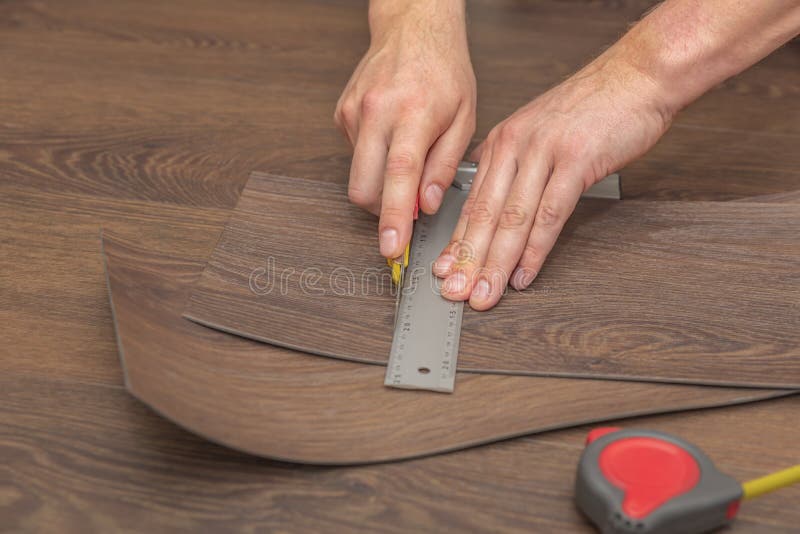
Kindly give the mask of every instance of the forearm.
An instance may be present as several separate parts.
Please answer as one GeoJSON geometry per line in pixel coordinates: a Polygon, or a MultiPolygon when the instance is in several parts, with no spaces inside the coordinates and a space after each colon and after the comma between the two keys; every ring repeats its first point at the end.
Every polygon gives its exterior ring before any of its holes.
{"type": "Polygon", "coordinates": [[[369,7],[369,23],[372,40],[381,39],[394,30],[410,28],[416,31],[423,31],[440,34],[444,38],[448,38],[455,31],[465,35],[465,0],[370,0],[369,7]]]}
{"type": "Polygon", "coordinates": [[[800,33],[800,0],[667,0],[647,15],[599,59],[611,62],[619,61],[627,64],[647,77],[658,87],[665,107],[673,114],[724,80],[746,69],[800,33]]]}

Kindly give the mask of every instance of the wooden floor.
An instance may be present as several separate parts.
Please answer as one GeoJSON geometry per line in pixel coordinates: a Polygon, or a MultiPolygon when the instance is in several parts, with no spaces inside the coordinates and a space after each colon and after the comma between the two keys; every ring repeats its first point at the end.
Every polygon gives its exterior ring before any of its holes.
{"type": "MultiPolygon", "coordinates": [[[[560,532],[587,529],[571,505],[571,479],[586,429],[577,428],[412,462],[343,469],[309,468],[259,460],[215,446],[170,424],[130,397],[123,388],[98,242],[101,227],[151,248],[197,261],[205,260],[250,171],[260,170],[343,183],[349,153],[330,120],[337,97],[368,40],[362,2],[332,1],[186,0],[165,2],[126,0],[6,0],[0,3],[0,434],[0,530],[23,531],[309,530],[441,530],[447,528],[560,532]]],[[[794,41],[750,71],[720,86],[685,112],[665,139],[646,157],[623,171],[625,194],[631,198],[731,199],[800,189],[800,42],[794,41]]],[[[470,3],[470,30],[480,98],[477,138],[517,107],[568,74],[616,36],[651,3],[635,0],[525,2],[484,0],[470,3]]],[[[679,433],[704,448],[724,470],[742,480],[798,460],[800,397],[624,422],[679,433]]],[[[791,532],[800,521],[800,487],[743,506],[736,532],[791,532]]]]}

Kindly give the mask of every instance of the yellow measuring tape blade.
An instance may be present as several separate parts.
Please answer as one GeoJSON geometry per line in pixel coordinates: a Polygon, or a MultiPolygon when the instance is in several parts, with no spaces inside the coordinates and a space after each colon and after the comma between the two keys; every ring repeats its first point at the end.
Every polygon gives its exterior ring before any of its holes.
{"type": "Polygon", "coordinates": [[[743,492],[743,498],[746,499],[754,498],[764,494],[796,483],[800,483],[800,464],[747,482],[742,484],[743,492]]]}

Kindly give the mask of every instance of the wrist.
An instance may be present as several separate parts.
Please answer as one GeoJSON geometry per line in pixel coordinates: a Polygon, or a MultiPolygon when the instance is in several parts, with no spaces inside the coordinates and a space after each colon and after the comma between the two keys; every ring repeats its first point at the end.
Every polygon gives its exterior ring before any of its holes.
{"type": "Polygon", "coordinates": [[[745,69],[800,32],[800,4],[793,2],[763,2],[756,0],[733,2],[722,0],[667,0],[651,11],[608,51],[650,79],[659,89],[660,98],[673,115],[715,86],[745,69]]]}
{"type": "Polygon", "coordinates": [[[371,37],[374,42],[386,39],[391,34],[407,30],[418,31],[434,31],[449,35],[455,31],[466,34],[465,21],[465,0],[371,0],[369,6],[369,24],[371,37]]]}
{"type": "Polygon", "coordinates": [[[592,78],[591,85],[594,91],[600,90],[604,92],[617,104],[623,105],[641,116],[649,117],[651,124],[662,133],[668,129],[679,109],[675,104],[669,92],[669,87],[647,70],[642,68],[617,43],[577,73],[576,78],[592,78]]]}
{"type": "Polygon", "coordinates": [[[722,44],[717,33],[709,30],[703,16],[691,4],[671,3],[661,5],[633,27],[614,47],[618,59],[648,78],[656,88],[663,106],[674,115],[725,77],[719,75],[721,58],[718,53],[722,44]]]}

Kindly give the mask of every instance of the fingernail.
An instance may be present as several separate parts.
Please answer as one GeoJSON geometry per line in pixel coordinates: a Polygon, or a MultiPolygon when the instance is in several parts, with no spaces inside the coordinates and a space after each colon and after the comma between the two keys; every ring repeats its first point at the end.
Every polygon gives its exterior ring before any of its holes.
{"type": "Polygon", "coordinates": [[[532,282],[536,275],[536,272],[530,269],[522,268],[517,268],[512,276],[512,286],[518,290],[522,290],[528,287],[532,282]]]}
{"type": "Polygon", "coordinates": [[[457,272],[445,280],[445,281],[442,287],[444,293],[454,294],[463,292],[466,286],[466,277],[463,272],[457,272]]]}
{"type": "Polygon", "coordinates": [[[473,289],[471,296],[479,300],[485,300],[489,297],[490,287],[488,281],[484,279],[480,279],[473,289]]]}
{"type": "Polygon", "coordinates": [[[397,255],[398,241],[398,234],[396,230],[392,228],[387,228],[382,231],[380,238],[380,252],[385,257],[394,257],[397,255]]]}
{"type": "Polygon", "coordinates": [[[435,184],[431,184],[426,188],[425,192],[425,196],[429,209],[436,210],[438,209],[442,201],[443,195],[443,189],[439,185],[435,184]]]}
{"type": "Polygon", "coordinates": [[[433,267],[434,274],[438,276],[445,276],[450,274],[452,267],[455,262],[455,257],[449,254],[445,254],[437,259],[434,264],[433,267]]]}

